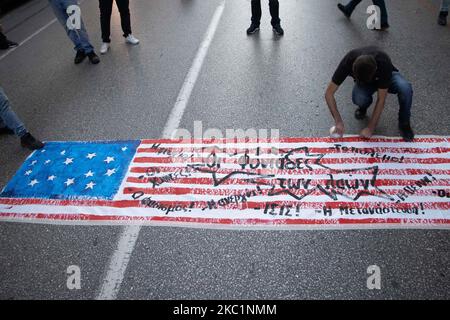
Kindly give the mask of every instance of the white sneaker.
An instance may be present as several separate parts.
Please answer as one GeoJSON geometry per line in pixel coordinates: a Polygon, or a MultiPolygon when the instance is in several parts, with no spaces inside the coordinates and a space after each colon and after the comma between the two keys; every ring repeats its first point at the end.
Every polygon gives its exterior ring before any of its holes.
{"type": "Polygon", "coordinates": [[[130,44],[135,45],[139,44],[139,40],[136,38],[131,34],[126,37],[126,42],[130,44]]]}
{"type": "Polygon", "coordinates": [[[104,54],[109,50],[110,44],[108,43],[104,43],[106,42],[102,43],[100,50],[101,55],[102,54],[104,54]]]}

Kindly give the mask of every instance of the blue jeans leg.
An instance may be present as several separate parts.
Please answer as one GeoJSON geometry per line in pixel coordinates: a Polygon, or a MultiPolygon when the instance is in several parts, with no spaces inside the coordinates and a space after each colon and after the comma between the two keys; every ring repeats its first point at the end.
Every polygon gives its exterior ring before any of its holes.
{"type": "Polygon", "coordinates": [[[65,29],[68,36],[71,40],[75,46],[75,51],[82,50],[87,54],[95,50],[94,49],[90,42],[83,20],[81,18],[81,28],[78,30],[72,30],[68,29],[66,24],[69,17],[66,11],[70,5],[78,5],[78,2],[75,0],[49,0],[49,1],[57,19],[65,29]]]}
{"type": "Polygon", "coordinates": [[[364,86],[356,84],[355,84],[353,89],[352,96],[352,100],[354,104],[363,109],[365,109],[369,108],[373,101],[373,95],[377,89],[375,87],[371,86],[364,86]]]}
{"type": "Polygon", "coordinates": [[[401,123],[410,122],[412,103],[413,95],[413,91],[411,83],[406,80],[399,72],[393,72],[391,81],[389,89],[389,93],[395,94],[398,96],[399,106],[399,122],[401,123]]]}
{"type": "Polygon", "coordinates": [[[27,132],[27,131],[24,125],[13,111],[11,108],[10,103],[2,88],[0,86],[0,127],[6,127],[14,131],[15,134],[20,137],[24,136],[27,132]]]}

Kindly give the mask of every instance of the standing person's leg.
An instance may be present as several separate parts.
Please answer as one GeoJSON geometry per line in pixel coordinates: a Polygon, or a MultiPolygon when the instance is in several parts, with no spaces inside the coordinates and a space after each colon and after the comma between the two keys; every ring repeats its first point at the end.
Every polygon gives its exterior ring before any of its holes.
{"type": "Polygon", "coordinates": [[[252,24],[259,26],[262,14],[261,4],[261,0],[251,0],[252,18],[251,17],[252,24]]]}
{"type": "Polygon", "coordinates": [[[101,29],[102,35],[102,41],[105,43],[110,43],[110,26],[111,16],[112,12],[113,0],[99,0],[100,18],[101,29]]]}
{"type": "Polygon", "coordinates": [[[120,13],[121,19],[121,28],[122,26],[123,35],[125,38],[127,43],[135,45],[139,44],[139,40],[132,35],[131,22],[129,7],[129,0],[116,0],[116,3],[118,7],[120,13]]]}
{"type": "Polygon", "coordinates": [[[438,24],[444,26],[448,25],[447,24],[447,18],[449,10],[450,4],[450,0],[442,0],[441,7],[438,19],[438,24]]]}
{"type": "Polygon", "coordinates": [[[280,21],[279,12],[279,1],[277,0],[269,0],[269,6],[271,17],[271,22],[272,26],[275,25],[279,25],[281,20],[280,21]]]}
{"type": "Polygon", "coordinates": [[[4,91],[0,86],[0,128],[7,128],[13,131],[13,133],[20,137],[24,136],[27,132],[25,126],[11,108],[9,100],[4,91]]]}
{"type": "Polygon", "coordinates": [[[252,14],[251,21],[251,25],[247,30],[247,34],[252,34],[258,31],[259,30],[260,22],[262,14],[261,5],[261,0],[251,0],[251,10],[252,14]]]}
{"type": "Polygon", "coordinates": [[[82,48],[84,51],[88,56],[92,53],[94,53],[94,48],[92,44],[90,42],[88,34],[84,24],[84,22],[81,18],[81,26],[80,30],[76,30],[78,34],[82,48]]]}
{"type": "Polygon", "coordinates": [[[77,32],[74,31],[76,30],[71,30],[67,28],[67,21],[69,17],[66,11],[67,7],[65,4],[66,1],[62,0],[49,0],[49,2],[53,10],[56,17],[60,23],[64,28],[68,36],[73,43],[75,47],[73,48],[77,51],[79,51],[83,49],[80,39],[78,36],[77,32]]]}
{"type": "Polygon", "coordinates": [[[278,34],[279,35],[283,35],[285,31],[281,28],[280,21],[281,21],[279,15],[279,1],[277,0],[269,0],[269,6],[271,17],[271,24],[273,27],[274,32],[278,34]]]}
{"type": "Polygon", "coordinates": [[[337,5],[340,11],[341,10],[347,18],[351,18],[350,17],[356,7],[362,0],[352,0],[346,5],[344,5],[340,3],[337,5]]]}
{"type": "Polygon", "coordinates": [[[75,59],[75,64],[81,63],[87,55],[92,64],[96,64],[100,62],[94,51],[94,47],[90,44],[86,29],[85,28],[83,20],[81,18],[81,24],[80,29],[69,29],[67,26],[67,21],[69,17],[66,11],[70,5],[78,5],[78,2],[75,0],[48,0],[57,18],[66,31],[67,34],[76,47],[74,48],[77,52],[75,59]]]}
{"type": "Polygon", "coordinates": [[[381,12],[381,28],[385,28],[384,29],[389,27],[388,21],[388,17],[387,8],[384,0],[373,0],[373,4],[379,7],[381,12]]]}
{"type": "Polygon", "coordinates": [[[404,78],[399,72],[393,72],[391,82],[389,89],[389,93],[398,95],[399,109],[398,117],[399,123],[399,127],[403,137],[406,141],[410,141],[414,138],[414,134],[411,128],[410,123],[413,94],[412,84],[404,78]]]}
{"type": "Polygon", "coordinates": [[[23,147],[26,147],[32,150],[39,149],[43,147],[43,143],[35,139],[27,130],[22,122],[14,112],[11,108],[9,100],[3,90],[0,86],[0,128],[1,132],[6,133],[10,133],[11,130],[15,134],[21,139],[21,143],[23,147]]]}
{"type": "Polygon", "coordinates": [[[125,38],[129,35],[132,34],[131,25],[131,21],[129,7],[129,0],[116,0],[116,3],[120,14],[121,20],[121,25],[123,33],[123,35],[125,38]]]}
{"type": "Polygon", "coordinates": [[[355,84],[352,93],[352,100],[354,104],[358,106],[358,108],[355,112],[355,117],[360,120],[365,118],[368,109],[371,105],[373,101],[373,95],[377,89],[373,86],[366,86],[355,84]]]}

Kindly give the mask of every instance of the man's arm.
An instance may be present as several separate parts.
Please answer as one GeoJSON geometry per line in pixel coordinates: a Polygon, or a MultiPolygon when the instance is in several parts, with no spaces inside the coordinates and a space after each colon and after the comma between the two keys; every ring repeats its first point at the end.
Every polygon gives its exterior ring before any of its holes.
{"type": "Polygon", "coordinates": [[[334,96],[336,91],[338,90],[339,86],[334,83],[335,82],[330,82],[326,91],[325,95],[325,99],[329,108],[330,111],[335,121],[335,129],[334,133],[338,134],[343,137],[344,131],[344,124],[340,114],[338,110],[336,101],[334,96]]]}
{"type": "Polygon", "coordinates": [[[361,137],[370,138],[373,134],[377,125],[382,112],[383,112],[387,95],[388,93],[388,89],[378,89],[377,101],[373,112],[372,115],[371,119],[370,119],[367,127],[361,131],[360,135],[361,137]]]}

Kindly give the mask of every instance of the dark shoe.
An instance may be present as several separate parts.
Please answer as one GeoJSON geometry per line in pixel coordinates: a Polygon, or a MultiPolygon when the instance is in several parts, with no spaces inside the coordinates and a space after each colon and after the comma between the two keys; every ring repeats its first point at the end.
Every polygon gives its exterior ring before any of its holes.
{"type": "Polygon", "coordinates": [[[413,141],[414,137],[414,133],[411,127],[409,122],[404,122],[406,123],[399,123],[399,127],[401,134],[401,135],[405,141],[409,142],[413,141]]]}
{"type": "Polygon", "coordinates": [[[21,137],[21,143],[22,147],[27,148],[31,150],[35,150],[40,149],[44,147],[44,144],[40,141],[36,139],[29,133],[28,133],[21,137]]]}
{"type": "Polygon", "coordinates": [[[246,31],[248,35],[250,35],[256,33],[258,30],[259,32],[259,25],[254,24],[252,23],[250,27],[246,30],[248,31],[246,31]]]}
{"type": "Polygon", "coordinates": [[[80,64],[79,63],[83,62],[86,57],[86,55],[83,50],[78,50],[76,54],[76,56],[74,60],[75,65],[76,64],[80,64]]]}
{"type": "Polygon", "coordinates": [[[438,24],[442,26],[446,26],[447,24],[447,20],[448,12],[441,11],[438,18],[438,24]]]}
{"type": "Polygon", "coordinates": [[[11,41],[5,38],[0,41],[0,49],[6,50],[7,49],[18,46],[18,43],[11,41]]]}
{"type": "Polygon", "coordinates": [[[91,51],[93,52],[88,53],[88,55],[87,55],[89,59],[89,61],[93,64],[98,64],[100,61],[99,57],[95,54],[95,52],[91,51]]]}
{"type": "Polygon", "coordinates": [[[345,6],[340,3],[339,2],[337,6],[340,11],[348,18],[350,18],[351,17],[351,13],[345,8],[345,6]]]}
{"type": "Polygon", "coordinates": [[[18,43],[15,42],[10,40],[7,40],[7,43],[9,48],[16,47],[18,46],[18,43]]]}
{"type": "Polygon", "coordinates": [[[277,25],[275,25],[273,26],[273,30],[278,36],[282,36],[284,35],[284,31],[278,23],[277,25]]]}
{"type": "Polygon", "coordinates": [[[385,30],[390,28],[390,25],[387,23],[382,23],[381,26],[381,30],[385,30]]]}
{"type": "Polygon", "coordinates": [[[14,133],[15,132],[7,127],[3,127],[1,128],[0,129],[0,134],[4,134],[13,135],[14,133]]]}
{"type": "Polygon", "coordinates": [[[6,40],[4,41],[0,41],[0,49],[3,50],[9,49],[9,45],[7,41],[6,40]]]}
{"type": "Polygon", "coordinates": [[[360,107],[355,111],[355,118],[359,120],[363,120],[366,117],[367,111],[368,110],[360,107]]]}

